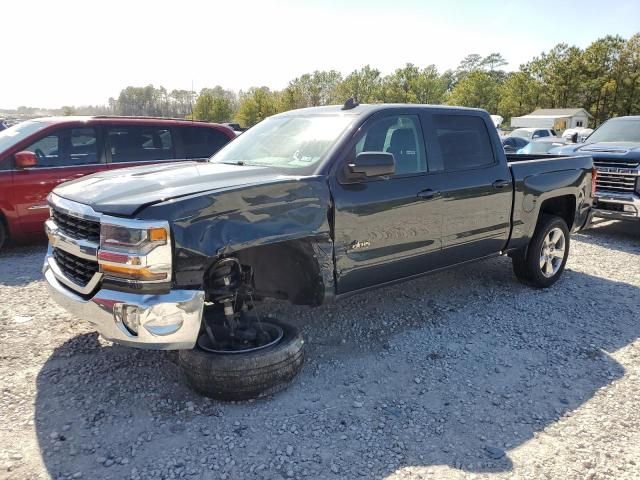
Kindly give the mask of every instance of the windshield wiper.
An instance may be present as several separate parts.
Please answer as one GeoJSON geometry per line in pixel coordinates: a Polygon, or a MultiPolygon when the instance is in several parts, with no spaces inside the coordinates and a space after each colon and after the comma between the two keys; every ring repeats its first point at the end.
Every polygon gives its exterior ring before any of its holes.
{"type": "Polygon", "coordinates": [[[221,163],[230,165],[234,165],[243,166],[248,165],[242,160],[237,160],[239,161],[222,162],[218,162],[221,163]]]}

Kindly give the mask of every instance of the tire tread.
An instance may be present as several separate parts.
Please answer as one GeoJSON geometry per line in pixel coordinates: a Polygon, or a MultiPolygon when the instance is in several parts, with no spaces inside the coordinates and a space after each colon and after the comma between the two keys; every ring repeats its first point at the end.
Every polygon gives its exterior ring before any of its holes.
{"type": "Polygon", "coordinates": [[[299,372],[304,362],[304,342],[298,329],[287,324],[270,321],[277,324],[284,329],[284,337],[280,343],[266,349],[244,354],[216,354],[198,349],[179,351],[179,362],[189,385],[203,395],[220,400],[245,400],[273,394],[287,387],[299,372]]]}

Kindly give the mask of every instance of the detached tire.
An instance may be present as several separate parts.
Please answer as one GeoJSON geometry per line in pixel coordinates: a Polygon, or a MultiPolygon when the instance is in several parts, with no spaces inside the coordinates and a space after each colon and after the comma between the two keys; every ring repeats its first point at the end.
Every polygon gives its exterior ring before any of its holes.
{"type": "Polygon", "coordinates": [[[298,329],[290,325],[268,319],[269,323],[276,324],[283,329],[283,337],[277,344],[254,352],[222,354],[208,352],[196,347],[192,350],[179,350],[179,363],[189,385],[198,392],[208,397],[221,400],[246,400],[269,395],[286,388],[300,371],[304,361],[304,341],[298,329]]]}
{"type": "Polygon", "coordinates": [[[569,252],[570,242],[569,230],[564,219],[553,215],[543,215],[539,221],[533,236],[525,252],[516,252],[512,257],[513,269],[518,280],[525,284],[538,288],[547,288],[554,284],[560,277],[564,271],[569,252]]]}

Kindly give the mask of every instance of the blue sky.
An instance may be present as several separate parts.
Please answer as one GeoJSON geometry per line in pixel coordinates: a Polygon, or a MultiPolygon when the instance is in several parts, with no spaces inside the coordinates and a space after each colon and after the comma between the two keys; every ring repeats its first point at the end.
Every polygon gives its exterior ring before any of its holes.
{"type": "Polygon", "coordinates": [[[237,91],[258,84],[281,89],[295,76],[318,69],[336,69],[344,74],[369,63],[387,74],[408,61],[421,66],[433,63],[440,69],[454,68],[465,54],[501,52],[510,63],[509,70],[563,41],[583,47],[606,34],[617,34],[627,38],[640,30],[640,0],[526,1],[505,0],[419,1],[412,0],[274,1],[118,0],[100,3],[76,0],[23,0],[2,2],[2,76],[0,82],[0,109],[26,105],[47,107],[104,103],[127,85],[163,85],[169,89],[220,85],[237,91]]]}

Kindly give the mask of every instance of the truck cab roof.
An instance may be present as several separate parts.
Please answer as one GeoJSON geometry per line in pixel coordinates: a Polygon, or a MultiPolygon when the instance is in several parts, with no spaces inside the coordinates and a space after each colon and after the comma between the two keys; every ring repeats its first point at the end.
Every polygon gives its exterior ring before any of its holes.
{"type": "Polygon", "coordinates": [[[359,104],[346,110],[343,105],[337,105],[310,107],[293,110],[274,115],[274,117],[280,117],[306,115],[334,115],[338,114],[358,116],[367,115],[381,111],[393,109],[413,110],[417,111],[427,109],[435,111],[447,110],[450,111],[460,111],[489,114],[484,110],[475,108],[452,106],[421,104],[408,104],[383,103],[379,104],[359,104]]]}

